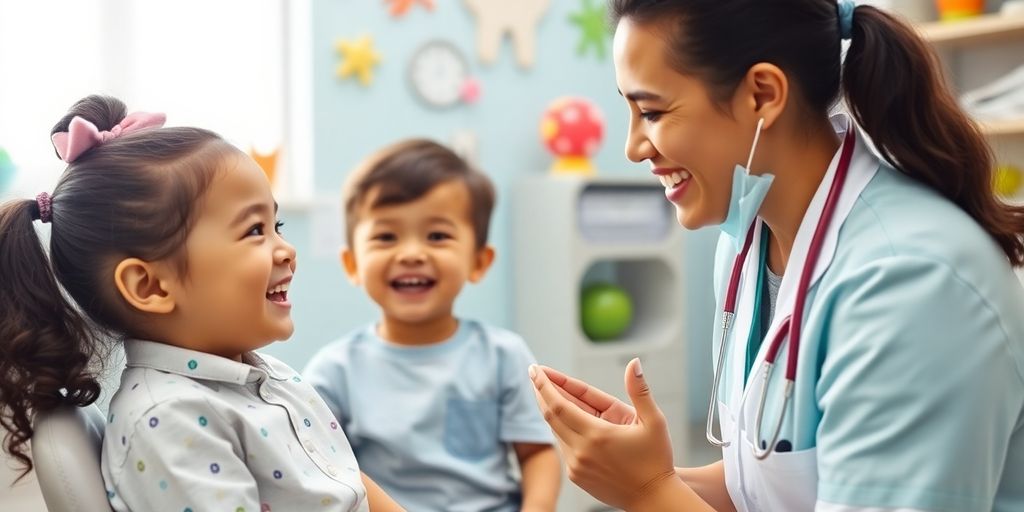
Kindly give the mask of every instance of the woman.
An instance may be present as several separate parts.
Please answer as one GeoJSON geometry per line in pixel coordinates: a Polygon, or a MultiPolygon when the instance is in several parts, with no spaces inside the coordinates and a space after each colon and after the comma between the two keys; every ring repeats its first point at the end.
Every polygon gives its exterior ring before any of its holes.
{"type": "Polygon", "coordinates": [[[991,192],[993,159],[984,140],[945,86],[934,55],[911,28],[876,8],[826,0],[612,0],[610,9],[616,26],[614,49],[617,83],[631,113],[626,153],[633,162],[648,161],[686,229],[721,224],[723,231],[716,257],[715,391],[710,402],[720,428],[716,434],[709,419],[708,439],[723,448],[723,461],[702,468],[674,469],[665,421],[645,383],[638,360],[627,366],[626,385],[633,407],[549,368],[531,368],[539,403],[561,444],[572,480],[600,500],[627,510],[903,511],[1024,510],[1024,293],[1011,268],[1024,263],[1024,208],[1003,205],[991,192]],[[840,96],[846,101],[853,118],[827,115],[840,96]],[[844,64],[841,58],[842,39],[851,40],[844,64]]]}

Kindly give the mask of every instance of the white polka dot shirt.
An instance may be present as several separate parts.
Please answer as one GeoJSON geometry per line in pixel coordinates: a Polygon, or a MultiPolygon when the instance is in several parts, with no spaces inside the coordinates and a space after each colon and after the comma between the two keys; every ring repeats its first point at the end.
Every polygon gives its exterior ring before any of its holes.
{"type": "Polygon", "coordinates": [[[242,362],[150,341],[128,340],[125,345],[127,364],[118,390],[111,402],[102,453],[102,473],[112,507],[117,511],[176,512],[369,511],[359,469],[346,436],[318,394],[290,367],[267,355],[244,353],[242,362]]]}

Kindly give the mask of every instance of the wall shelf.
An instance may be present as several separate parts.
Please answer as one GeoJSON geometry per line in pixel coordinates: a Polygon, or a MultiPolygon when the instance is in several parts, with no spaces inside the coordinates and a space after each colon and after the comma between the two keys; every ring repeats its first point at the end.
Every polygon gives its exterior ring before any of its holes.
{"type": "Polygon", "coordinates": [[[944,22],[931,22],[918,24],[918,29],[924,39],[936,45],[944,46],[968,45],[1017,39],[1024,40],[1024,15],[1007,15],[991,14],[963,20],[944,22]]]}

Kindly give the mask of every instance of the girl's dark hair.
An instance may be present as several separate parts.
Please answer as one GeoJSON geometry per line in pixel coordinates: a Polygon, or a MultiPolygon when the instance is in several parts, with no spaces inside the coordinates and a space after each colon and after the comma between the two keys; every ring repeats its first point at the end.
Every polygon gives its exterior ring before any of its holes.
{"type": "Polygon", "coordinates": [[[714,102],[723,106],[752,65],[763,61],[777,65],[787,74],[800,101],[810,114],[825,117],[843,91],[852,114],[888,163],[905,174],[934,188],[969,214],[999,244],[1014,267],[1024,265],[1024,207],[1006,205],[996,197],[993,187],[994,155],[977,126],[963,113],[946,84],[934,52],[909,26],[875,7],[860,4],[854,9],[851,42],[844,65],[841,61],[840,26],[835,0],[610,0],[610,14],[613,24],[624,18],[661,29],[669,45],[668,63],[679,72],[701,78],[708,85],[714,102]]]}
{"type": "MultiPolygon", "coordinates": [[[[99,398],[98,357],[106,339],[140,334],[138,316],[116,289],[113,278],[116,265],[127,256],[152,261],[171,258],[180,273],[185,274],[184,243],[193,220],[194,205],[203,194],[225,156],[236,150],[211,131],[192,128],[156,128],[130,133],[93,148],[68,165],[52,193],[49,258],[32,223],[41,217],[36,200],[16,200],[0,205],[0,331],[0,423],[6,431],[3,448],[24,466],[23,477],[33,467],[24,446],[33,434],[32,421],[34,414],[65,404],[87,405],[99,398]]],[[[54,127],[52,133],[67,131],[71,118],[79,116],[95,124],[99,130],[108,130],[126,117],[126,106],[115,98],[93,95],[78,101],[54,127]]]]}

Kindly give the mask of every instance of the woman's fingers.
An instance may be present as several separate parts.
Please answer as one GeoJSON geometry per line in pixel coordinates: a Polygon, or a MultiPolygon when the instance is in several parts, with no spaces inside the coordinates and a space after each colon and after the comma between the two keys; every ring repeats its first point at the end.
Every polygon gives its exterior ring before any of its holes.
{"type": "Polygon", "coordinates": [[[568,399],[559,392],[559,387],[553,384],[544,372],[539,370],[535,367],[531,367],[531,373],[538,401],[545,419],[558,436],[570,447],[576,446],[582,435],[600,426],[600,421],[568,399]]]}
{"type": "Polygon", "coordinates": [[[635,412],[633,408],[609,394],[578,379],[570,377],[556,370],[543,366],[538,367],[548,376],[549,380],[567,394],[572,401],[594,415],[618,424],[628,424],[632,422],[635,416],[635,412]]]}
{"type": "Polygon", "coordinates": [[[549,380],[549,381],[562,396],[584,411],[588,414],[595,417],[601,417],[601,411],[599,411],[587,403],[578,398],[560,386],[549,380]]]}

